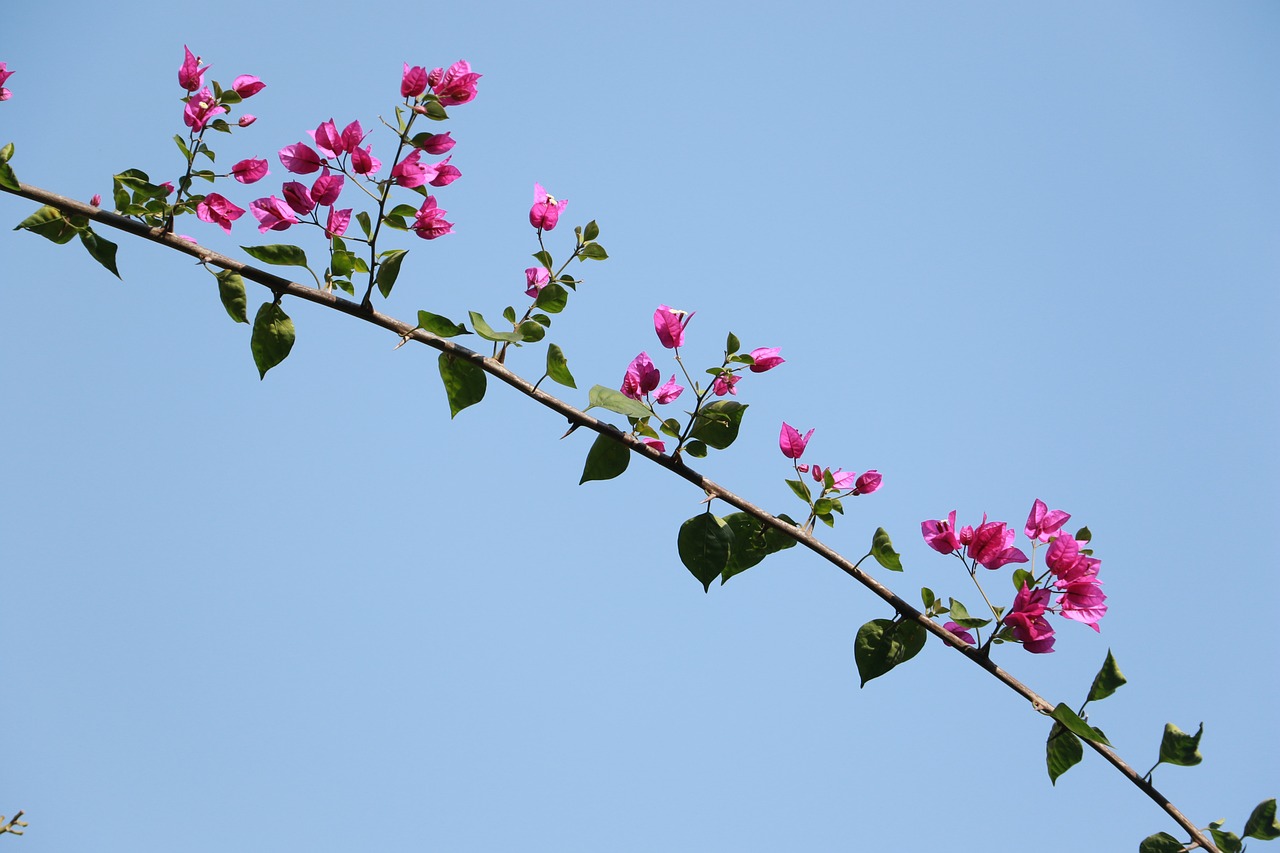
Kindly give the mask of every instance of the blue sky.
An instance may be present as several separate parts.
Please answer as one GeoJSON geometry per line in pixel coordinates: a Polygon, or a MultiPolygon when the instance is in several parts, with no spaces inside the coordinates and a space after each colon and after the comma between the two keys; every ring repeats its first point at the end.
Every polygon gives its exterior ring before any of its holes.
{"type": "MultiPolygon", "coordinates": [[[[14,71],[0,126],[22,180],[85,200],[125,167],[176,178],[181,111],[175,73],[187,43],[224,83],[245,72],[268,83],[249,105],[259,123],[219,144],[219,166],[251,155],[271,158],[270,192],[285,178],[274,153],[329,117],[371,126],[397,102],[401,61],[435,67],[466,57],[483,76],[477,101],[451,110],[460,180],[438,193],[458,233],[411,249],[387,312],[494,315],[519,300],[534,241],[526,216],[535,180],[570,204],[549,248],[563,254],[569,226],[597,218],[609,254],[552,329],[581,385],[617,385],[636,352],[660,353],[649,318],[659,302],[696,311],[686,353],[700,368],[733,330],[747,347],[780,346],[787,364],[738,386],[748,410],[740,443],[697,467],[771,510],[796,512],[776,442],[780,421],[817,429],[807,458],[886,477],[825,539],[856,559],[878,525],[892,533],[908,572],[881,578],[912,599],[920,586],[973,600],[963,573],[920,541],[919,521],[948,513],[1021,522],[1037,496],[1092,528],[1111,609],[1099,634],[1064,623],[1052,656],[1001,647],[997,661],[1051,699],[1078,703],[1109,648],[1131,682],[1090,716],[1142,771],[1153,763],[1162,725],[1206,726],[1201,767],[1158,769],[1155,782],[1202,826],[1220,817],[1237,829],[1255,803],[1278,794],[1274,542],[1277,538],[1277,306],[1280,120],[1279,11],[1273,3],[826,3],[789,12],[764,4],[312,4],[286,13],[243,1],[186,10],[127,1],[107,7],[25,4],[6,10],[0,57],[14,71]]],[[[909,665],[859,691],[851,648],[858,625],[889,612],[833,568],[793,549],[704,594],[676,557],[677,526],[700,509],[700,493],[638,459],[620,481],[576,485],[589,440],[495,383],[484,403],[450,422],[432,354],[320,309],[288,303],[299,337],[289,361],[258,382],[244,328],[225,317],[212,278],[181,256],[121,239],[122,285],[76,248],[0,231],[6,453],[0,456],[0,567],[4,572],[1,813],[29,812],[22,850],[725,850],[934,848],[1128,849],[1171,823],[1092,755],[1051,788],[1042,765],[1046,720],[936,642],[909,665]]],[[[229,237],[193,222],[189,232],[218,250],[265,241],[244,221],[229,237]]],[[[0,195],[3,221],[17,223],[33,205],[0,195]]],[[[543,354],[530,348],[509,363],[536,379],[543,354]]],[[[232,187],[242,207],[268,189],[232,187]]],[[[1004,572],[988,588],[1011,595],[1004,572]]]]}

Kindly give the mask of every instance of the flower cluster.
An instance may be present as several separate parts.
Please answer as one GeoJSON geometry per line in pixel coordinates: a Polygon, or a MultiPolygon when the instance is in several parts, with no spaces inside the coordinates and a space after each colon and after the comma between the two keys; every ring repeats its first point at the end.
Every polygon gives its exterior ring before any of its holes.
{"type": "Polygon", "coordinates": [[[846,493],[842,496],[856,496],[870,494],[878,490],[882,483],[882,475],[874,469],[862,473],[826,468],[816,464],[802,463],[798,461],[803,454],[815,430],[811,429],[803,435],[795,428],[783,421],[779,440],[780,448],[784,456],[795,461],[795,467],[798,474],[810,474],[814,481],[823,486],[823,495],[830,493],[846,493]]]}

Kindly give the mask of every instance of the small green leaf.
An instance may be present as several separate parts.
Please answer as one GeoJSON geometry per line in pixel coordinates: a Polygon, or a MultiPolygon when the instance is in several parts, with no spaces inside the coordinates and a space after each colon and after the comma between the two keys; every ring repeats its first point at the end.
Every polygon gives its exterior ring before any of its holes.
{"type": "Polygon", "coordinates": [[[812,505],[812,497],[809,489],[806,483],[802,480],[795,480],[787,479],[785,482],[799,498],[807,504],[812,505]]]}
{"type": "Polygon", "coordinates": [[[420,310],[418,314],[418,326],[426,331],[439,337],[452,337],[463,334],[471,334],[464,325],[456,323],[442,316],[420,310]]]}
{"type": "Polygon", "coordinates": [[[541,340],[546,335],[546,328],[534,320],[530,319],[523,322],[517,328],[521,341],[527,343],[533,343],[541,340]]]}
{"type": "Polygon", "coordinates": [[[18,224],[13,230],[25,229],[37,234],[57,244],[65,244],[75,237],[79,230],[59,209],[46,205],[41,208],[18,224]]]}
{"type": "Polygon", "coordinates": [[[826,516],[830,517],[833,507],[833,503],[830,499],[820,498],[813,503],[812,509],[816,516],[826,516]]]}
{"type": "Polygon", "coordinates": [[[86,227],[80,234],[81,243],[92,257],[119,279],[120,277],[116,264],[116,254],[118,245],[96,234],[90,229],[86,227]]]}
{"type": "Polygon", "coordinates": [[[484,397],[487,385],[486,375],[482,368],[467,359],[447,353],[442,353],[438,359],[439,371],[444,384],[452,418],[467,407],[479,403],[484,397]]]}
{"type": "Polygon", "coordinates": [[[625,396],[619,391],[599,385],[593,385],[589,392],[587,409],[599,407],[621,414],[638,418],[648,417],[653,414],[648,407],[639,401],[625,396]]]}
{"type": "Polygon", "coordinates": [[[308,267],[305,252],[300,247],[284,244],[271,244],[262,246],[242,246],[241,248],[252,257],[265,263],[273,265],[308,267]]]}
{"type": "Polygon", "coordinates": [[[366,211],[361,211],[356,214],[356,219],[367,239],[371,234],[371,219],[369,215],[366,211]]]}
{"type": "Polygon", "coordinates": [[[10,142],[1,147],[0,148],[0,165],[10,161],[15,151],[14,143],[10,142]]]}
{"type": "Polygon", "coordinates": [[[428,101],[425,105],[426,114],[429,119],[437,121],[442,121],[447,120],[448,116],[446,111],[442,105],[437,101],[428,101]]]}
{"type": "Polygon", "coordinates": [[[871,680],[885,674],[900,664],[912,658],[924,647],[926,634],[922,626],[913,621],[895,622],[889,619],[877,619],[864,624],[859,630],[855,639],[855,660],[863,687],[871,680]]]}
{"type": "Polygon", "coordinates": [[[952,617],[952,621],[965,628],[978,628],[986,626],[992,620],[971,617],[966,608],[962,603],[954,599],[949,599],[949,611],[952,617]]]}
{"type": "Polygon", "coordinates": [[[251,340],[251,348],[254,360],[262,379],[268,371],[283,361],[288,356],[295,341],[296,334],[293,322],[278,304],[267,302],[262,305],[256,314],[252,329],[251,340]]]}
{"type": "Polygon", "coordinates": [[[1053,710],[1050,715],[1072,733],[1084,739],[1110,746],[1109,742],[1101,731],[1091,726],[1082,719],[1069,707],[1064,703],[1059,703],[1053,710]]]}
{"type": "Polygon", "coordinates": [[[661,432],[669,437],[679,439],[681,431],[681,424],[675,418],[668,418],[661,422],[660,428],[661,432]]]}
{"type": "Polygon", "coordinates": [[[399,204],[390,211],[390,215],[405,218],[415,217],[419,209],[412,205],[404,204],[399,204]]]}
{"type": "Polygon", "coordinates": [[[376,282],[379,290],[384,298],[388,298],[399,275],[400,266],[408,250],[391,250],[383,254],[377,267],[376,282]]]}
{"type": "Polygon", "coordinates": [[[503,310],[502,315],[506,320],[514,325],[516,322],[516,313],[514,307],[508,306],[503,310]]]}
{"type": "Polygon", "coordinates": [[[1052,726],[1046,744],[1046,760],[1048,772],[1052,784],[1056,785],[1056,779],[1083,759],[1083,748],[1081,740],[1056,720],[1052,726]]]}
{"type": "Polygon", "coordinates": [[[11,166],[6,162],[0,162],[0,186],[16,192],[20,189],[20,184],[11,166]]]}
{"type": "Polygon", "coordinates": [[[1092,534],[1089,528],[1086,526],[1080,529],[1075,535],[1075,539],[1082,542],[1090,542],[1092,538],[1092,534]]]}
{"type": "Polygon", "coordinates": [[[878,528],[874,535],[871,550],[872,555],[881,566],[892,571],[903,571],[899,555],[894,550],[888,533],[882,528],[878,528]]]}
{"type": "Polygon", "coordinates": [[[552,342],[548,348],[546,359],[546,372],[549,378],[561,385],[576,389],[576,383],[567,365],[567,361],[561,348],[552,342]]]}
{"type": "Polygon", "coordinates": [[[740,347],[740,342],[737,336],[730,332],[727,337],[726,346],[726,353],[731,356],[737,353],[740,347]]]}
{"type": "Polygon", "coordinates": [[[1241,853],[1243,846],[1240,838],[1233,833],[1229,832],[1224,832],[1217,828],[1211,828],[1210,833],[1214,839],[1215,845],[1221,853],[1241,853]]]}
{"type": "Polygon", "coordinates": [[[1105,661],[1092,683],[1087,701],[1098,701],[1108,697],[1127,681],[1120,671],[1111,651],[1109,650],[1105,661]]]}
{"type": "Polygon", "coordinates": [[[708,452],[706,444],[697,440],[691,440],[686,443],[683,449],[686,454],[694,458],[705,458],[708,452]]]}
{"type": "Polygon", "coordinates": [[[678,553],[683,564],[704,587],[704,592],[709,590],[709,586],[725,569],[728,564],[731,547],[734,540],[734,533],[724,520],[708,512],[697,515],[683,523],[678,534],[678,553]]]}
{"type": "Polygon", "coordinates": [[[608,258],[607,251],[598,243],[591,242],[585,245],[578,256],[579,262],[586,259],[597,260],[604,260],[608,258]]]}
{"type": "Polygon", "coordinates": [[[553,282],[546,285],[538,295],[535,301],[535,306],[551,314],[561,313],[567,305],[568,293],[563,287],[553,282]]]}
{"type": "Polygon", "coordinates": [[[600,230],[595,220],[591,220],[585,227],[583,234],[585,241],[594,241],[599,236],[600,230]]]}
{"type": "Polygon", "coordinates": [[[478,312],[470,311],[469,315],[476,333],[481,337],[489,341],[515,343],[521,341],[522,337],[518,332],[498,332],[493,329],[478,312]]]}
{"type": "Polygon", "coordinates": [[[1032,585],[1034,576],[1030,571],[1023,569],[1016,569],[1012,575],[1012,579],[1015,590],[1021,590],[1024,585],[1032,585]]]}
{"type": "Polygon", "coordinates": [[[608,480],[620,476],[628,466],[631,454],[628,448],[618,441],[601,434],[596,437],[588,453],[579,485],[594,480],[608,480]]]}
{"type": "Polygon", "coordinates": [[[222,303],[229,316],[237,323],[248,323],[247,316],[247,298],[242,276],[230,270],[222,270],[216,274],[219,290],[219,296],[222,303]]]}
{"type": "Polygon", "coordinates": [[[553,259],[549,252],[545,250],[541,250],[533,254],[532,257],[539,262],[539,264],[549,271],[553,271],[553,259]]]}
{"type": "Polygon", "coordinates": [[[1199,742],[1203,733],[1203,723],[1201,723],[1196,734],[1192,735],[1187,734],[1171,723],[1166,723],[1159,751],[1159,763],[1166,763],[1178,766],[1194,766],[1200,764],[1203,758],[1198,749],[1199,742]]]}
{"type": "Polygon", "coordinates": [[[1185,846],[1172,836],[1164,832],[1160,832],[1147,837],[1141,842],[1139,848],[1139,853],[1183,853],[1185,846]]]}
{"type": "Polygon", "coordinates": [[[922,603],[926,610],[927,610],[933,606],[936,600],[936,595],[929,587],[922,587],[921,591],[922,603]]]}
{"type": "Polygon", "coordinates": [[[1277,821],[1277,800],[1273,798],[1261,803],[1254,809],[1246,823],[1243,832],[1244,837],[1253,838],[1261,840],[1272,840],[1280,838],[1280,821],[1277,821]]]}
{"type": "Polygon", "coordinates": [[[719,400],[703,406],[695,415],[695,422],[691,435],[713,448],[723,450],[730,446],[737,438],[742,418],[749,405],[727,400],[719,400]]]}

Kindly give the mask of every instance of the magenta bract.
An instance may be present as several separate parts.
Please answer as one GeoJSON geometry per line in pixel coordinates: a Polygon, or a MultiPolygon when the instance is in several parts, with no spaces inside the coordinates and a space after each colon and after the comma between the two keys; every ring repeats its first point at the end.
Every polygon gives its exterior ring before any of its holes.
{"type": "Polygon", "coordinates": [[[269,169],[268,161],[264,159],[249,158],[241,161],[232,166],[231,174],[235,180],[243,184],[252,184],[266,176],[269,169]]]}
{"type": "Polygon", "coordinates": [[[483,75],[471,72],[469,63],[462,59],[443,72],[439,67],[429,74],[428,80],[443,107],[462,104],[472,101],[477,95],[476,81],[483,75]]]}
{"type": "Polygon", "coordinates": [[[667,348],[677,348],[684,345],[685,335],[685,329],[696,312],[686,312],[671,308],[665,305],[659,305],[654,314],[653,319],[656,333],[663,346],[667,348]]]}
{"type": "Polygon", "coordinates": [[[456,143],[451,137],[451,132],[447,132],[443,134],[429,134],[417,147],[429,153],[435,155],[445,154],[453,148],[456,143]]]}
{"type": "Polygon", "coordinates": [[[954,510],[950,512],[947,520],[929,520],[921,523],[923,537],[929,546],[940,553],[947,554],[957,551],[961,546],[955,527],[957,513],[954,510]]]}
{"type": "Polygon", "coordinates": [[[1031,590],[1025,582],[1017,593],[1010,613],[1005,616],[1003,622],[1011,628],[1015,638],[1021,642],[1027,651],[1038,654],[1052,652],[1054,643],[1054,629],[1044,617],[1050,594],[1048,590],[1042,589],[1031,590]]]}
{"type": "Polygon", "coordinates": [[[345,234],[349,225],[352,213],[352,209],[345,209],[339,210],[331,207],[328,216],[325,228],[326,235],[330,237],[340,237],[345,234]]]}
{"type": "Polygon", "coordinates": [[[803,437],[797,429],[783,422],[780,434],[780,448],[784,456],[791,459],[799,459],[802,455],[815,430],[811,429],[803,437]]]}
{"type": "Polygon", "coordinates": [[[453,223],[449,223],[443,219],[447,211],[438,208],[435,197],[428,196],[420,209],[416,213],[414,222],[410,227],[420,238],[431,240],[452,232],[453,223]]]}
{"type": "Polygon", "coordinates": [[[229,235],[231,231],[231,223],[245,213],[244,209],[240,208],[218,193],[210,193],[201,201],[197,205],[196,210],[197,216],[200,220],[218,225],[229,235]]]}
{"type": "Polygon", "coordinates": [[[286,169],[295,174],[308,174],[318,171],[321,166],[321,160],[316,151],[303,143],[295,143],[282,148],[278,153],[279,159],[286,169]]]}
{"type": "Polygon", "coordinates": [[[416,97],[423,94],[427,87],[427,73],[425,68],[417,66],[411,67],[405,62],[400,92],[402,97],[416,97]]]}
{"type": "Polygon", "coordinates": [[[199,58],[192,54],[188,47],[184,45],[184,60],[178,71],[178,84],[191,93],[201,88],[203,71],[207,70],[207,66],[203,68],[199,67],[199,58]]]}
{"type": "Polygon", "coordinates": [[[266,86],[256,76],[246,75],[239,75],[233,82],[232,89],[243,99],[251,97],[261,91],[266,86]]]}
{"type": "Polygon", "coordinates": [[[1024,529],[1024,534],[1028,539],[1037,540],[1043,543],[1049,542],[1050,538],[1056,534],[1071,516],[1066,512],[1059,510],[1048,511],[1047,506],[1043,501],[1035,499],[1024,529]]]}
{"type": "Polygon", "coordinates": [[[544,267],[539,266],[525,269],[527,286],[526,287],[526,295],[536,298],[541,291],[550,281],[550,272],[544,267]]]}
{"type": "Polygon", "coordinates": [[[539,184],[535,183],[534,203],[530,210],[529,219],[532,226],[540,230],[550,231],[555,228],[560,215],[567,203],[567,199],[557,200],[552,196],[539,184]]]}
{"type": "Polygon", "coordinates": [[[256,200],[250,203],[250,211],[260,223],[259,228],[260,233],[265,233],[269,230],[281,231],[298,222],[297,218],[286,202],[273,196],[256,200]]]}
{"type": "Polygon", "coordinates": [[[225,113],[226,109],[218,104],[211,91],[205,88],[190,97],[184,110],[184,121],[187,126],[197,131],[202,130],[208,121],[220,114],[225,113]]]}
{"type": "Polygon", "coordinates": [[[632,360],[627,368],[621,388],[623,394],[634,399],[641,399],[646,394],[657,388],[660,381],[660,373],[646,352],[642,352],[632,360]]]}
{"type": "Polygon", "coordinates": [[[749,368],[751,372],[758,373],[763,373],[785,362],[778,354],[781,348],[757,348],[748,354],[753,358],[754,362],[749,368]]]}

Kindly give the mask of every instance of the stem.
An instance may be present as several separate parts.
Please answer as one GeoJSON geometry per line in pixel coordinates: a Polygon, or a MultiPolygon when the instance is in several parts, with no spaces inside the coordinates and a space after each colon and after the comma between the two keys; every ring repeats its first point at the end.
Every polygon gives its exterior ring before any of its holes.
{"type": "MultiPolygon", "coordinates": [[[[522,394],[567,419],[574,428],[583,427],[616,442],[694,485],[707,495],[719,499],[796,541],[849,576],[891,607],[904,620],[913,621],[949,645],[957,653],[1026,700],[1038,712],[1048,716],[1055,706],[975,649],[959,639],[846,558],[805,531],[774,516],[687,466],[678,456],[662,454],[612,424],[600,420],[537,388],[496,360],[355,302],[284,278],[178,238],[160,228],[151,228],[130,219],[21,182],[17,190],[0,187],[3,191],[80,216],[163,245],[205,263],[230,270],[273,291],[277,298],[286,295],[327,308],[392,332],[399,339],[412,340],[471,363],[522,394]]],[[[1083,741],[1154,802],[1204,850],[1219,853],[1209,838],[1159,791],[1110,748],[1090,740],[1083,741]]]]}
{"type": "Polygon", "coordinates": [[[409,117],[403,131],[398,131],[399,143],[378,200],[378,211],[368,243],[370,251],[369,270],[369,280],[361,305],[367,310],[372,310],[371,293],[375,285],[377,268],[376,242],[382,227],[386,204],[395,181],[390,173],[400,161],[402,151],[407,142],[407,136],[417,115],[418,114],[409,109],[409,117]]]}

